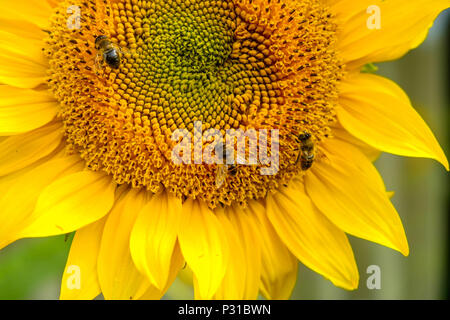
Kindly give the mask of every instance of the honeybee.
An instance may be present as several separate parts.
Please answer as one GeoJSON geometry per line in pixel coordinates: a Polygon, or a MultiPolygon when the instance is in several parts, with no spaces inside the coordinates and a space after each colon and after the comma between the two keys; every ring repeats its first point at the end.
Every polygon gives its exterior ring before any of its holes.
{"type": "Polygon", "coordinates": [[[304,171],[309,169],[312,165],[315,157],[315,146],[312,140],[312,138],[311,134],[306,131],[302,132],[299,136],[298,134],[297,140],[299,144],[300,149],[298,155],[296,163],[297,165],[300,161],[301,166],[301,169],[304,171]]]}
{"type": "Polygon", "coordinates": [[[224,149],[223,152],[223,164],[218,164],[216,172],[216,176],[215,180],[216,188],[218,189],[222,186],[226,179],[227,175],[235,176],[237,173],[237,165],[235,164],[226,164],[227,153],[224,149]]]}
{"type": "Polygon", "coordinates": [[[121,56],[122,52],[120,48],[116,45],[110,41],[108,37],[104,35],[101,35],[95,38],[95,46],[97,53],[95,60],[95,65],[97,68],[101,68],[102,64],[105,63],[113,69],[118,69],[120,65],[121,61],[121,56]]]}

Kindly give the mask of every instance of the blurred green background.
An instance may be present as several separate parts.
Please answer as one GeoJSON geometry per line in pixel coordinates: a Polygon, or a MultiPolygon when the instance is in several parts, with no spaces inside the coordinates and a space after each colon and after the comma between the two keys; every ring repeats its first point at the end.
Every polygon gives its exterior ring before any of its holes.
{"type": "MultiPolygon", "coordinates": [[[[360,289],[350,292],[335,287],[328,281],[300,264],[297,285],[292,295],[292,299],[449,299],[448,232],[449,225],[447,215],[449,207],[450,192],[448,174],[440,164],[431,160],[405,158],[384,154],[375,162],[385,180],[387,189],[395,192],[393,202],[402,219],[409,242],[411,254],[407,258],[394,251],[370,242],[350,237],[360,274],[360,289]],[[369,276],[366,271],[369,265],[378,265],[381,270],[381,289],[368,290],[366,281],[369,276]]],[[[429,125],[441,144],[447,156],[450,156],[449,139],[449,75],[450,9],[440,15],[424,44],[401,59],[394,62],[378,64],[379,69],[378,73],[396,81],[409,95],[416,109],[429,125]]],[[[0,299],[57,299],[59,295],[59,286],[71,242],[71,236],[66,242],[64,236],[42,239],[27,239],[18,241],[0,251],[0,299]]],[[[177,280],[165,298],[182,299],[193,298],[192,288],[177,280]]]]}

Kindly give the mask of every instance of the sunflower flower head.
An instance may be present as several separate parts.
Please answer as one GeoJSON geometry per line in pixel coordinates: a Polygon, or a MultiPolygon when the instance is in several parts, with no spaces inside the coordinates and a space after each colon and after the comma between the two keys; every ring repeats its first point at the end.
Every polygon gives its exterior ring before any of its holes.
{"type": "Polygon", "coordinates": [[[48,83],[55,96],[61,103],[60,117],[63,122],[68,145],[84,159],[90,169],[103,171],[113,176],[117,184],[127,184],[156,193],[163,187],[179,197],[187,197],[204,201],[214,208],[220,203],[229,205],[234,202],[244,204],[250,199],[263,199],[269,190],[273,190],[303,172],[296,163],[298,155],[298,135],[305,131],[313,136],[316,144],[330,135],[330,125],[336,121],[337,83],[342,76],[342,64],[334,50],[336,25],[332,22],[330,12],[316,1],[275,1],[268,3],[264,1],[129,1],[107,5],[84,1],[75,2],[81,9],[81,20],[86,27],[68,32],[66,10],[70,3],[63,0],[53,17],[45,49],[50,65],[48,83]],[[216,165],[176,165],[171,160],[171,154],[176,142],[171,139],[174,130],[185,128],[193,133],[195,121],[201,121],[202,130],[217,129],[225,136],[226,130],[275,129],[280,130],[279,165],[276,175],[259,175],[261,165],[241,166],[235,176],[230,176],[221,188],[215,187],[216,165]],[[99,74],[92,64],[96,57],[95,40],[101,35],[106,37],[124,53],[118,69],[106,68],[99,74]]]}
{"type": "Polygon", "coordinates": [[[448,161],[430,129],[412,107],[406,94],[393,82],[374,74],[372,63],[395,59],[422,43],[435,16],[448,7],[448,1],[321,0],[44,0],[17,0],[0,13],[0,134],[6,137],[0,141],[0,185],[5,191],[0,198],[0,248],[22,238],[51,236],[76,231],[61,285],[61,298],[93,299],[101,293],[108,299],[160,299],[182,269],[191,270],[196,299],[256,299],[261,292],[268,299],[288,299],[296,282],[298,260],[336,285],[351,290],[358,287],[359,274],[347,234],[375,242],[409,255],[409,248],[404,229],[383,182],[372,162],[381,151],[400,155],[436,159],[448,169],[448,161]],[[229,166],[204,160],[205,154],[228,157],[227,134],[233,133],[232,150],[238,152],[238,140],[244,141],[244,146],[256,145],[257,149],[245,148],[244,161],[229,166]],[[375,6],[383,13],[380,28],[368,28],[368,8],[375,6]],[[187,136],[193,144],[177,153],[185,162],[174,161],[174,151],[187,136]],[[249,161],[263,155],[276,158],[275,162],[249,161]],[[219,143],[227,146],[225,151],[216,148],[219,143]],[[221,171],[226,177],[218,184],[221,171]]]}

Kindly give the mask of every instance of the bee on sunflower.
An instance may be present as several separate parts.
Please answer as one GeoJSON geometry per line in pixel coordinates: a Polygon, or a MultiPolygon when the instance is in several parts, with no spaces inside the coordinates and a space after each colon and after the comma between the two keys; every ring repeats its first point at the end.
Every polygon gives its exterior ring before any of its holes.
{"type": "Polygon", "coordinates": [[[147,0],[15,0],[0,11],[0,133],[4,138],[0,142],[0,249],[21,238],[44,237],[76,231],[65,270],[76,268],[82,273],[80,288],[68,288],[70,273],[65,271],[61,286],[61,299],[93,299],[101,293],[107,299],[160,299],[186,264],[192,272],[196,299],[256,299],[261,292],[268,299],[288,299],[296,281],[298,261],[344,289],[353,290],[359,285],[358,271],[347,234],[375,242],[408,255],[410,251],[400,218],[390,201],[382,179],[372,163],[373,155],[380,151],[404,156],[432,158],[449,170],[448,161],[430,129],[412,107],[406,94],[394,82],[376,75],[361,72],[368,63],[397,59],[423,42],[436,16],[450,5],[447,0],[382,1],[378,0],[147,0]],[[200,121],[204,130],[213,129],[223,134],[229,130],[277,130],[278,165],[274,174],[259,174],[265,164],[228,166],[200,163],[180,164],[172,161],[172,152],[176,144],[171,135],[180,128],[196,136],[195,123],[200,121]],[[367,7],[379,8],[381,23],[369,29],[367,7]],[[77,8],[76,28],[68,28],[68,21],[75,18],[68,7],[77,8]],[[217,187],[217,171],[224,172],[217,187]]]}

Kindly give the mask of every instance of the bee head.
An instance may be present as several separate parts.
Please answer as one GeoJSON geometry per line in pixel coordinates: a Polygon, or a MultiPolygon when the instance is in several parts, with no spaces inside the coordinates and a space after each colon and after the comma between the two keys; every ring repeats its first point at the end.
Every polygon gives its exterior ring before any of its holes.
{"type": "Polygon", "coordinates": [[[97,36],[95,40],[95,46],[97,50],[99,49],[99,45],[102,40],[107,39],[107,36],[103,35],[99,35],[101,36],[97,36]]]}
{"type": "Polygon", "coordinates": [[[311,134],[305,131],[303,133],[299,135],[298,139],[301,141],[305,141],[311,138],[311,134]]]}

